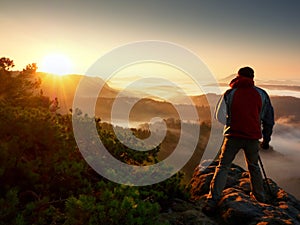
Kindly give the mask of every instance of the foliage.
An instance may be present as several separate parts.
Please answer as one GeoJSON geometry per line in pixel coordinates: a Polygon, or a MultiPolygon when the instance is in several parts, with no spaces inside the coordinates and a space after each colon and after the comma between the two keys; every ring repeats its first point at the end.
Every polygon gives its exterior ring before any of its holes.
{"type": "MultiPolygon", "coordinates": [[[[14,224],[18,225],[35,224],[121,224],[157,224],[157,217],[161,210],[165,210],[169,206],[165,203],[172,198],[184,196],[183,187],[180,183],[182,174],[177,174],[165,181],[158,184],[142,187],[127,186],[114,183],[105,179],[91,169],[80,153],[73,135],[71,114],[61,115],[49,110],[50,100],[38,92],[39,82],[35,75],[36,65],[32,64],[28,66],[21,72],[14,74],[11,70],[14,64],[12,60],[5,58],[0,58],[0,65],[0,94],[1,98],[0,106],[0,224],[14,224]]],[[[147,153],[132,150],[120,143],[113,132],[110,124],[102,123],[100,119],[96,119],[98,134],[111,153],[118,159],[128,164],[141,165],[156,163],[159,148],[155,148],[147,153]]],[[[79,117],[83,123],[91,119],[84,115],[79,117]]],[[[146,135],[135,130],[135,135],[139,136],[146,135]]]]}
{"type": "MultiPolygon", "coordinates": [[[[1,184],[0,205],[1,210],[0,219],[5,224],[120,224],[148,224],[155,223],[158,214],[164,207],[163,203],[171,197],[179,196],[182,190],[180,184],[180,179],[177,175],[166,181],[156,185],[143,187],[133,187],[116,184],[106,180],[94,172],[81,157],[72,134],[71,115],[54,115],[45,108],[22,108],[2,105],[0,112],[0,122],[2,127],[8,128],[1,130],[0,141],[0,180],[1,184]]],[[[115,143],[111,149],[115,155],[126,152],[126,148],[120,144],[110,132],[101,128],[98,133],[108,142],[115,143]]],[[[128,161],[136,159],[135,164],[140,163],[141,159],[139,156],[128,161]]]]}
{"type": "Polygon", "coordinates": [[[37,65],[35,63],[29,64],[21,71],[10,71],[14,66],[13,60],[11,60],[8,58],[2,57],[0,60],[0,102],[16,106],[22,106],[24,107],[29,105],[34,106],[42,106],[46,107],[49,106],[50,102],[48,97],[43,96],[42,92],[39,88],[41,83],[41,79],[36,76],[37,65]]]}

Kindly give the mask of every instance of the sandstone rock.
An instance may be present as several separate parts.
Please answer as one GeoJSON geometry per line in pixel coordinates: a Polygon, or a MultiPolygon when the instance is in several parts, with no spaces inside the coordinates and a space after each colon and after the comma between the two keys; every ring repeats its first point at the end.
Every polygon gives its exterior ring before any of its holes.
{"type": "MultiPolygon", "coordinates": [[[[238,166],[233,164],[228,175],[226,186],[223,192],[223,196],[218,205],[219,207],[219,213],[212,219],[220,224],[227,224],[260,225],[291,224],[300,225],[300,201],[293,196],[286,192],[273,181],[269,178],[267,181],[271,189],[271,193],[268,193],[268,189],[265,188],[268,195],[269,199],[268,203],[260,203],[254,198],[250,196],[250,187],[249,174],[245,170],[238,166]]],[[[214,161],[205,170],[201,165],[195,169],[193,176],[190,183],[190,188],[191,198],[196,201],[203,201],[208,193],[209,185],[213,175],[214,170],[218,162],[214,161]]]]}
{"type": "Polygon", "coordinates": [[[223,192],[223,196],[218,205],[218,213],[213,217],[208,217],[202,213],[202,208],[205,202],[209,189],[210,182],[213,176],[215,168],[218,164],[218,161],[214,161],[206,165],[199,165],[195,170],[193,176],[187,189],[191,195],[191,200],[174,199],[167,212],[160,213],[159,222],[172,225],[292,225],[300,225],[300,201],[290,194],[285,191],[276,184],[273,180],[269,179],[265,181],[265,188],[269,198],[268,203],[264,203],[258,202],[255,198],[250,195],[251,190],[250,188],[249,173],[240,167],[233,164],[230,170],[225,188],[223,192]],[[270,185],[271,193],[269,193],[266,182],[270,185]]]}

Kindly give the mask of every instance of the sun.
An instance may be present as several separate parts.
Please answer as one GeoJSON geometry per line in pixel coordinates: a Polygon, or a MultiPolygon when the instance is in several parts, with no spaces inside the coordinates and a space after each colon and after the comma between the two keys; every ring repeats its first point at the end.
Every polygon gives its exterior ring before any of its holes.
{"type": "Polygon", "coordinates": [[[52,53],[43,57],[40,63],[40,65],[38,65],[40,71],[53,74],[60,76],[67,75],[65,74],[69,74],[72,72],[73,66],[72,62],[66,55],[59,53],[52,53]]]}

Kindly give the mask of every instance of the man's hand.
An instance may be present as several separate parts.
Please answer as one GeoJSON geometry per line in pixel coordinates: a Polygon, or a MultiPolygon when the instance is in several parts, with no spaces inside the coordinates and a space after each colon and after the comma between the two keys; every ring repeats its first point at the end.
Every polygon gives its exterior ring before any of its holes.
{"type": "Polygon", "coordinates": [[[268,147],[270,147],[268,142],[262,141],[260,144],[260,146],[261,148],[266,150],[270,148],[268,147]]]}

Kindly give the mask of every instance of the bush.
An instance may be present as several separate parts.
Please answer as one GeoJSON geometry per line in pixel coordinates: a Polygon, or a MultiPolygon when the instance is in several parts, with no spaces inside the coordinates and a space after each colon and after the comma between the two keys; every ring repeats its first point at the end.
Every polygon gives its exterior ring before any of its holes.
{"type": "MultiPolygon", "coordinates": [[[[35,74],[36,65],[27,66],[17,77],[12,76],[9,70],[13,65],[12,61],[5,58],[0,58],[0,90],[0,95],[4,98],[0,99],[0,220],[0,224],[24,225],[31,224],[121,224],[125,225],[155,224],[160,211],[168,208],[168,202],[175,197],[184,197],[184,190],[181,184],[182,174],[178,173],[169,179],[158,184],[142,187],[134,187],[117,184],[107,180],[95,172],[86,162],[79,151],[72,132],[72,114],[62,115],[49,111],[50,99],[38,93],[34,94],[39,86],[39,79],[35,79],[31,83],[31,79],[35,74]]],[[[146,152],[135,151],[128,148],[118,141],[109,124],[101,123],[100,119],[96,119],[97,128],[99,137],[112,155],[125,163],[136,165],[145,165],[157,162],[158,147],[146,152]]],[[[84,123],[93,119],[82,115],[75,110],[80,121],[84,123]]],[[[134,130],[136,136],[145,138],[148,134],[143,131],[134,130]]],[[[120,132],[126,134],[127,130],[120,128],[120,132]]]]}

